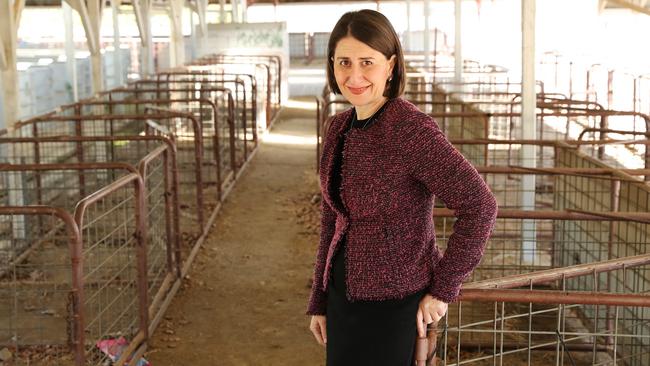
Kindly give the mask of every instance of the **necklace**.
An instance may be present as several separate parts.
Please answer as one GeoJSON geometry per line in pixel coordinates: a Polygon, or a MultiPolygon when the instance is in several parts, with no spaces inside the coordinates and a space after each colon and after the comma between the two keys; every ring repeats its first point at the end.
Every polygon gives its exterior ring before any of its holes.
{"type": "MultiPolygon", "coordinates": [[[[376,115],[377,117],[383,109],[386,104],[385,102],[382,106],[369,117],[360,129],[365,131],[366,126],[375,119],[376,115]]],[[[353,117],[351,123],[350,122],[350,127],[347,132],[350,132],[354,127],[354,123],[358,121],[357,118],[356,112],[357,111],[353,112],[353,117]]]]}

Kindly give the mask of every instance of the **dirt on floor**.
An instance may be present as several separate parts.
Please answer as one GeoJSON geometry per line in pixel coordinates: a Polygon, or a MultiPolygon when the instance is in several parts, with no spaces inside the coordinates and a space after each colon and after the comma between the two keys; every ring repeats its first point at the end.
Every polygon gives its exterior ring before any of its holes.
{"type": "MultiPolygon", "coordinates": [[[[250,164],[225,202],[185,281],[153,336],[146,357],[153,365],[302,365],[324,365],[324,349],[315,342],[308,328],[309,318],[305,314],[318,238],[320,197],[315,166],[315,109],[285,108],[250,164]]],[[[305,106],[315,105],[309,97],[303,101],[305,106]]]]}

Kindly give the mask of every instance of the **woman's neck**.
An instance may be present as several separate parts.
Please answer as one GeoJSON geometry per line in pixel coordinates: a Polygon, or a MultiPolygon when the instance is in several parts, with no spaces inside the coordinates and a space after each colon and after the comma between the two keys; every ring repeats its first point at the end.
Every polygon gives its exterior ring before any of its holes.
{"type": "Polygon", "coordinates": [[[357,120],[361,120],[366,119],[372,116],[376,112],[387,102],[388,98],[384,97],[377,102],[371,105],[367,105],[355,107],[355,109],[357,120]]]}

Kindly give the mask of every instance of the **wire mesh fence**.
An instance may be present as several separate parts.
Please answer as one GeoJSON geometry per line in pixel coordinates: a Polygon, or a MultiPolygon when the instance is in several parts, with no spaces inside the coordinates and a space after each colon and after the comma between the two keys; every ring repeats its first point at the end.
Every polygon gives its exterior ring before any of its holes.
{"type": "Polygon", "coordinates": [[[504,365],[646,365],[650,359],[650,329],[648,322],[650,307],[647,294],[650,289],[648,280],[649,255],[643,255],[584,265],[579,265],[466,284],[460,302],[450,307],[449,315],[439,325],[439,365],[504,365]],[[637,282],[631,278],[644,279],[637,282]]]}
{"type": "Polygon", "coordinates": [[[145,247],[143,186],[138,174],[125,163],[59,165],[53,164],[7,165],[2,168],[3,195],[5,199],[2,236],[5,243],[2,252],[4,310],[0,313],[10,315],[10,319],[3,319],[3,342],[18,351],[27,346],[51,345],[61,351],[71,345],[77,352],[77,360],[96,360],[95,365],[107,359],[94,355],[96,347],[84,341],[119,334],[129,335],[139,331],[139,317],[147,314],[137,312],[139,307],[146,309],[147,297],[138,296],[138,291],[146,291],[146,268],[145,247]],[[81,175],[85,189],[95,193],[86,197],[79,185],[81,175]],[[51,212],[56,212],[65,220],[53,220],[51,212]],[[116,169],[121,172],[115,180],[110,179],[116,169]],[[26,214],[20,212],[30,208],[34,211],[26,214]]]}
{"type": "MultiPolygon", "coordinates": [[[[14,125],[12,131],[0,131],[0,345],[8,347],[13,355],[12,364],[67,365],[104,365],[112,362],[101,346],[104,342],[124,338],[127,348],[116,364],[124,364],[133,354],[141,354],[150,333],[156,328],[194,257],[222,201],[257,148],[257,97],[262,96],[269,114],[265,116],[271,123],[277,116],[281,95],[280,66],[276,58],[251,60],[257,69],[256,73],[234,72],[208,80],[215,73],[210,71],[160,74],[155,79],[139,81],[14,125]],[[260,69],[267,69],[262,78],[260,69]]],[[[203,67],[210,67],[211,61],[203,60],[203,67]]]]}

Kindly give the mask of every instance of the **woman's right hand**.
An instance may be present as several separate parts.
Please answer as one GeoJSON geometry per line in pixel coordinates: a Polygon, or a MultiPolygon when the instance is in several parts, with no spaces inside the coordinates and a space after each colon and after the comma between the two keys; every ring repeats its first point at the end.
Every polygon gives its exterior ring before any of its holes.
{"type": "Polygon", "coordinates": [[[320,315],[312,315],[310,323],[310,329],[317,341],[321,346],[325,346],[327,342],[326,321],[326,316],[320,315]]]}

